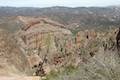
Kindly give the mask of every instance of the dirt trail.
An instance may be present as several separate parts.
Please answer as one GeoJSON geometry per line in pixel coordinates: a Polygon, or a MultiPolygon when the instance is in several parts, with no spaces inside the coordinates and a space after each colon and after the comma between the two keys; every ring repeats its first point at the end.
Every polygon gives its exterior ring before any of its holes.
{"type": "Polygon", "coordinates": [[[35,76],[33,77],[34,76],[31,76],[27,77],[0,77],[0,80],[41,80],[40,77],[35,76]]]}

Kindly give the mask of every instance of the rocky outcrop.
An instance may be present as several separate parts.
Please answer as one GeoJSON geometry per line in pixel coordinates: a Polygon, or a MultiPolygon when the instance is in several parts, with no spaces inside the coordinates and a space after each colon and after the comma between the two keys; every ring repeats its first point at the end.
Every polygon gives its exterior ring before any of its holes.
{"type": "Polygon", "coordinates": [[[17,35],[22,39],[26,47],[27,45],[27,48],[26,48],[28,51],[33,50],[37,50],[38,52],[37,51],[38,55],[40,53],[46,53],[50,52],[52,53],[57,51],[58,50],[57,47],[61,47],[63,45],[65,46],[66,39],[67,39],[73,34],[68,30],[60,27],[64,27],[63,25],[56,22],[50,20],[46,18],[37,18],[25,17],[21,17],[19,16],[18,18],[20,21],[21,22],[24,24],[21,29],[18,33],[17,35]],[[57,43],[56,41],[57,39],[57,43]],[[62,45],[59,45],[60,44],[62,45]],[[45,52],[46,51],[48,52],[45,52]]]}
{"type": "Polygon", "coordinates": [[[46,18],[34,17],[26,17],[20,16],[18,17],[17,17],[19,22],[23,24],[23,26],[21,26],[21,30],[20,30],[15,34],[17,35],[16,37],[18,45],[20,45],[21,49],[25,52],[28,57],[29,62],[32,69],[34,70],[36,70],[36,66],[38,71],[35,72],[40,73],[38,72],[40,68],[39,66],[41,66],[40,63],[43,62],[43,58],[46,54],[47,56],[47,62],[42,66],[45,72],[46,73],[50,72],[51,65],[52,66],[53,66],[52,62],[53,58],[53,55],[58,54],[64,53],[68,53],[73,50],[72,49],[73,44],[72,43],[72,35],[71,31],[68,30],[62,27],[64,27],[63,25],[51,20],[46,18]],[[35,66],[35,69],[34,68],[35,66]]]}
{"type": "Polygon", "coordinates": [[[81,47],[89,45],[88,44],[88,42],[95,40],[97,38],[98,34],[95,30],[85,30],[83,31],[79,31],[76,36],[75,40],[77,47],[81,47]]]}

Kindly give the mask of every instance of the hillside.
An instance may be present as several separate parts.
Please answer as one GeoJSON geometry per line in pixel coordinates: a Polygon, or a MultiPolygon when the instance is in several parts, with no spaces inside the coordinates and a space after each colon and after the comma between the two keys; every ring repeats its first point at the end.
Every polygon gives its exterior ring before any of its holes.
{"type": "Polygon", "coordinates": [[[30,8],[0,7],[0,29],[0,44],[0,79],[10,79],[7,77],[11,76],[11,80],[19,77],[19,79],[38,80],[38,79],[43,80],[120,80],[120,59],[119,55],[120,45],[119,41],[120,33],[120,29],[117,28],[120,26],[120,8],[115,6],[105,7],[76,7],[78,8],[61,7],[55,6],[57,7],[39,8],[30,8]],[[3,75],[6,78],[2,78],[3,75]]]}
{"type": "Polygon", "coordinates": [[[27,59],[25,55],[17,44],[15,39],[14,39],[13,35],[5,31],[0,29],[0,76],[13,76],[26,75],[28,74],[29,66],[28,60],[27,59]]]}

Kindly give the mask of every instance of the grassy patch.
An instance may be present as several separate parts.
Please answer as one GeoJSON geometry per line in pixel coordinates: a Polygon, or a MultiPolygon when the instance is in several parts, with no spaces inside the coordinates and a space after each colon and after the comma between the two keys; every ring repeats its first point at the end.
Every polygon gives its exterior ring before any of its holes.
{"type": "Polygon", "coordinates": [[[58,71],[59,72],[51,71],[52,72],[48,75],[47,75],[45,80],[57,80],[59,78],[60,80],[60,76],[69,75],[73,74],[77,69],[78,68],[73,67],[75,66],[70,65],[66,67],[65,68],[58,71]]]}

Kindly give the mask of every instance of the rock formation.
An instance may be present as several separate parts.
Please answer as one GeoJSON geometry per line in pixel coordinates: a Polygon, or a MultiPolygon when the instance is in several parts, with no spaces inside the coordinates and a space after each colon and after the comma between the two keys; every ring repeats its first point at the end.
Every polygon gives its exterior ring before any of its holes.
{"type": "MultiPolygon", "coordinates": [[[[47,55],[48,63],[47,61],[48,65],[52,63],[53,55],[56,54],[63,53],[64,55],[64,53],[72,51],[72,35],[71,31],[68,30],[62,27],[64,27],[63,25],[51,20],[46,18],[32,17],[26,17],[21,16],[17,17],[18,21],[24,25],[21,26],[21,30],[19,30],[16,34],[17,43],[19,44],[22,49],[26,54],[28,57],[28,59],[30,63],[31,68],[36,65],[37,67],[40,60],[40,58],[42,63],[43,57],[43,56],[47,55]]],[[[44,68],[47,74],[50,70],[50,68],[48,72],[48,68],[49,68],[48,66],[44,66],[44,68]]]]}

